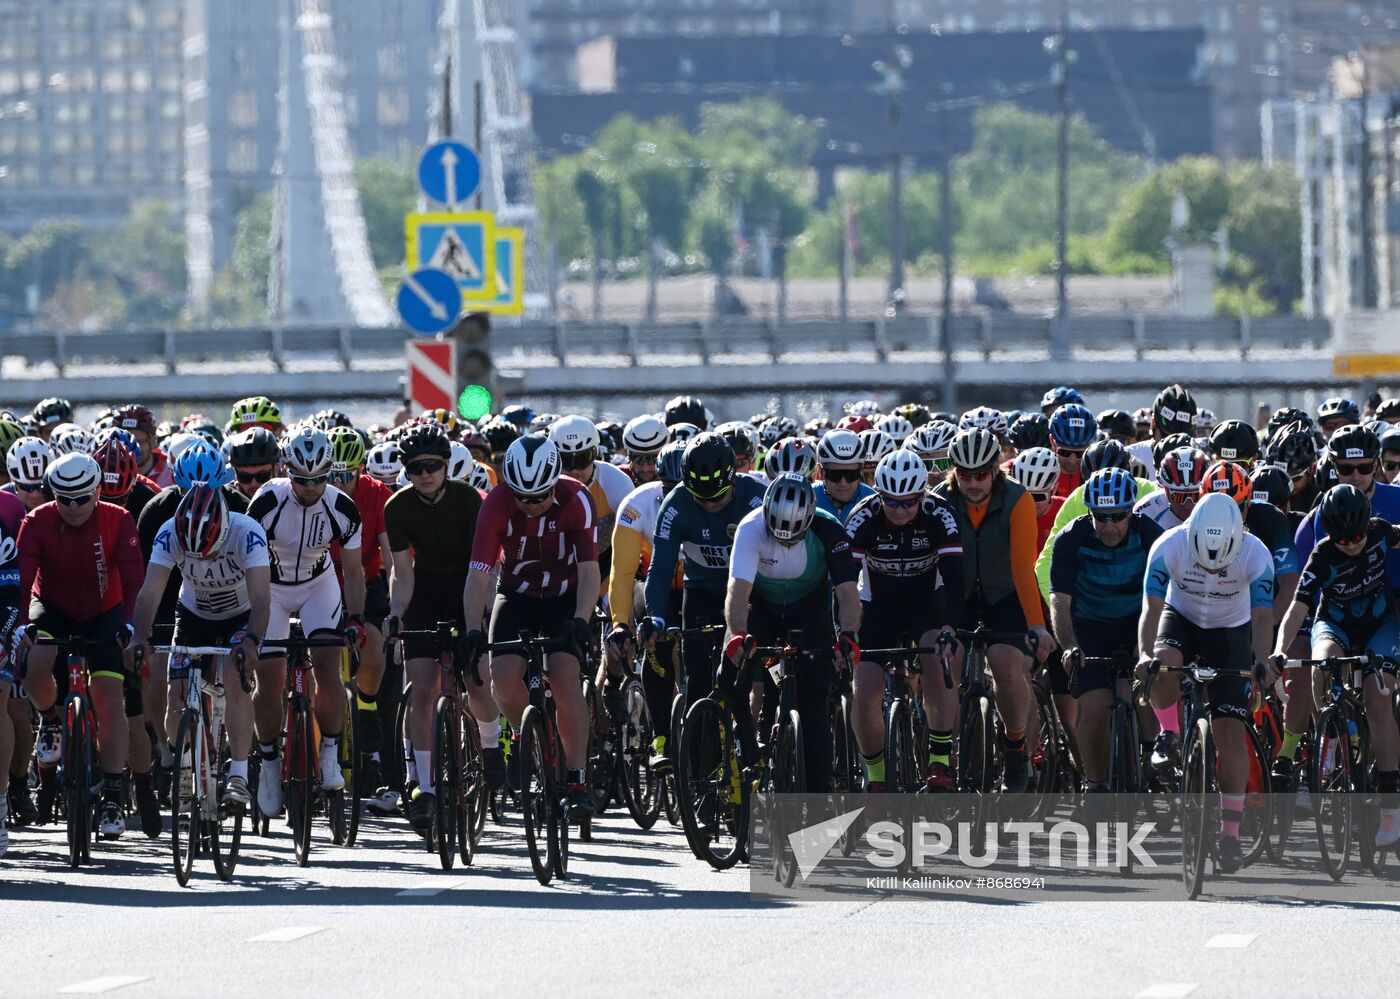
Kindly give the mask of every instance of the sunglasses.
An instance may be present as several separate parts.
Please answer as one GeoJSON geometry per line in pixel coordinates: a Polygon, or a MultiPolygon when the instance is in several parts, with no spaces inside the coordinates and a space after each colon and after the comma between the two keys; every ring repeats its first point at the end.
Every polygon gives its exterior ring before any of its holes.
{"type": "Polygon", "coordinates": [[[359,472],[357,471],[330,472],[330,480],[333,484],[340,485],[346,485],[352,483],[358,478],[359,472]]]}
{"type": "Polygon", "coordinates": [[[629,455],[630,463],[636,465],[653,465],[657,464],[658,458],[658,453],[633,453],[629,455]]]}
{"type": "Polygon", "coordinates": [[[1091,516],[1096,522],[1109,523],[1118,523],[1127,519],[1129,515],[1129,511],[1106,512],[1091,511],[1091,516]]]}
{"type": "Polygon", "coordinates": [[[301,476],[290,476],[290,481],[294,484],[306,487],[321,485],[327,483],[329,479],[329,474],[325,474],[313,477],[301,476]]]}
{"type": "Polygon", "coordinates": [[[430,474],[434,474],[445,469],[446,463],[439,460],[415,462],[405,466],[406,473],[411,476],[430,474]]]}
{"type": "Polygon", "coordinates": [[[976,482],[984,481],[990,478],[992,474],[991,469],[967,470],[960,468],[956,470],[956,475],[958,479],[976,482]]]}
{"type": "Polygon", "coordinates": [[[22,483],[17,480],[12,480],[17,490],[28,492],[40,492],[43,488],[43,482],[31,484],[22,483]]]}
{"type": "Polygon", "coordinates": [[[76,507],[83,506],[95,500],[95,495],[90,494],[83,496],[56,496],[55,499],[60,505],[70,507],[76,507]]]}
{"type": "Polygon", "coordinates": [[[1194,505],[1199,495],[1195,492],[1180,492],[1168,490],[1168,500],[1170,504],[1185,505],[1194,505]]]}
{"type": "Polygon", "coordinates": [[[1365,541],[1367,536],[1366,531],[1352,536],[1337,538],[1334,540],[1339,544],[1349,546],[1357,545],[1365,541]]]}
{"type": "Polygon", "coordinates": [[[536,494],[521,494],[512,490],[512,495],[517,502],[523,505],[538,505],[549,501],[553,499],[554,494],[553,489],[547,492],[536,494]]]}
{"type": "Polygon", "coordinates": [[[568,452],[561,454],[561,461],[563,468],[570,470],[576,470],[584,468],[593,463],[595,459],[594,451],[591,449],[579,452],[568,452]]]}
{"type": "Polygon", "coordinates": [[[926,470],[944,472],[951,466],[951,460],[945,457],[943,458],[924,458],[923,460],[926,470]]]}
{"type": "Polygon", "coordinates": [[[1034,503],[1039,504],[1048,502],[1052,499],[1052,494],[1046,493],[1038,493],[1032,492],[1030,495],[1034,503]]]}
{"type": "Polygon", "coordinates": [[[852,483],[857,482],[861,479],[862,473],[861,469],[823,469],[823,476],[824,480],[837,483],[852,483]]]}
{"type": "Polygon", "coordinates": [[[1338,476],[1357,475],[1369,475],[1374,474],[1375,468],[1375,460],[1361,464],[1347,464],[1339,463],[1335,465],[1338,476]]]}
{"type": "Polygon", "coordinates": [[[908,509],[916,507],[922,502],[922,495],[917,495],[904,498],[897,498],[888,496],[881,494],[881,503],[885,506],[897,509],[908,509]]]}
{"type": "Polygon", "coordinates": [[[1056,447],[1055,452],[1056,456],[1078,459],[1082,459],[1086,449],[1072,449],[1056,447]]]}
{"type": "Polygon", "coordinates": [[[261,484],[268,482],[273,477],[273,470],[271,468],[256,472],[250,472],[239,470],[235,470],[235,474],[238,482],[244,484],[256,483],[261,484]]]}
{"type": "Polygon", "coordinates": [[[1400,470],[1400,461],[1388,461],[1382,460],[1381,465],[1382,469],[1388,474],[1392,474],[1398,470],[1400,470]]]}

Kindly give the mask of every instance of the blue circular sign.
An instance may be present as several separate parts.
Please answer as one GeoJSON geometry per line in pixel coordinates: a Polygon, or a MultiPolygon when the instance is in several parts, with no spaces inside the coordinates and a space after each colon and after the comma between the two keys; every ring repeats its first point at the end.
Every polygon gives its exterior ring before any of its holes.
{"type": "Polygon", "coordinates": [[[405,324],[414,332],[427,335],[435,334],[451,327],[460,315],[462,304],[461,290],[454,278],[440,270],[428,268],[415,271],[406,276],[400,287],[396,301],[398,311],[405,324]]]}
{"type": "Polygon", "coordinates": [[[444,140],[429,146],[420,157],[417,174],[420,187],[428,199],[448,207],[454,207],[471,199],[478,190],[481,180],[481,164],[478,155],[471,147],[454,140],[444,140]]]}

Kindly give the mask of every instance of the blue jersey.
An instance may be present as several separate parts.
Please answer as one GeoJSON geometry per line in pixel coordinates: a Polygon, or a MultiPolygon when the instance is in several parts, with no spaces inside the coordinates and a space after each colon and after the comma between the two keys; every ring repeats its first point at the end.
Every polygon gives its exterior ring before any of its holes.
{"type": "Polygon", "coordinates": [[[1077,628],[1080,622],[1117,622],[1136,619],[1141,611],[1145,573],[1150,549],[1164,531],[1149,518],[1139,514],[1130,515],[1127,535],[1116,547],[1108,547],[1098,537],[1088,514],[1077,518],[1054,539],[1050,570],[1051,593],[1064,593],[1072,597],[1071,614],[1077,628]]]}
{"type": "Polygon", "coordinates": [[[856,490],[851,500],[840,507],[826,494],[825,483],[819,482],[814,485],[814,492],[818,509],[823,510],[835,517],[844,528],[856,507],[864,499],[874,494],[875,490],[863,482],[857,483],[856,490]]]}
{"type": "MultiPolygon", "coordinates": [[[[1400,526],[1400,486],[1377,482],[1370,497],[1372,517],[1381,519],[1392,525],[1400,526]]],[[[1321,523],[1319,510],[1314,509],[1301,520],[1295,536],[1297,553],[1312,553],[1318,541],[1328,536],[1321,523]]],[[[1386,555],[1386,575],[1392,589],[1400,592],[1400,549],[1390,549],[1386,555]]]]}

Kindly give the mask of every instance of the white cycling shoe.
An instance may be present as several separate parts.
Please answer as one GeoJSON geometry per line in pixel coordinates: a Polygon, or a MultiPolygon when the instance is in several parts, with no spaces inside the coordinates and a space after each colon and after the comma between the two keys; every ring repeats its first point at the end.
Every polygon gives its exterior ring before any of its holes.
{"type": "Polygon", "coordinates": [[[276,759],[263,759],[257,791],[258,808],[262,815],[269,817],[275,817],[282,811],[283,799],[280,761],[276,759]]]}
{"type": "Polygon", "coordinates": [[[345,783],[338,756],[338,747],[334,745],[322,745],[320,753],[321,783],[323,789],[331,791],[344,789],[345,783]]]}
{"type": "Polygon", "coordinates": [[[1388,808],[1381,810],[1379,825],[1376,832],[1374,842],[1377,847],[1384,848],[1392,846],[1400,841],[1400,809],[1388,808]]]}

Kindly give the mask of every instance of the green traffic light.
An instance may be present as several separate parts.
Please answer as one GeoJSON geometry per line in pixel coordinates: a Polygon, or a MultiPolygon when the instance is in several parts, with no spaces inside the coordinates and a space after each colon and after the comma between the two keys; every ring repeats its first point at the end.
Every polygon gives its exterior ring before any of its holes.
{"type": "Polygon", "coordinates": [[[493,401],[491,391],[485,386],[473,384],[465,387],[459,396],[458,405],[459,414],[464,418],[473,421],[481,418],[491,411],[493,401]]]}

